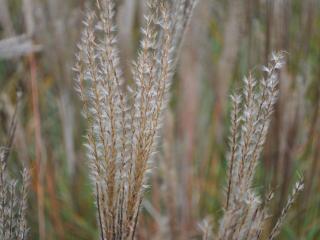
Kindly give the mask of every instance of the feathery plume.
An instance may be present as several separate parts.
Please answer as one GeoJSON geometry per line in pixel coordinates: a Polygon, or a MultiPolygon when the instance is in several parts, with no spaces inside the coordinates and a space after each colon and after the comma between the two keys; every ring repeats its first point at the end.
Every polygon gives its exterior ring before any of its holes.
{"type": "MultiPolygon", "coordinates": [[[[278,73],[284,64],[284,56],[280,53],[273,53],[269,65],[262,68],[266,75],[258,82],[251,74],[243,80],[244,87],[243,94],[231,96],[233,107],[231,115],[231,126],[230,151],[228,161],[228,178],[225,209],[224,215],[221,220],[218,235],[218,239],[260,239],[263,225],[268,216],[265,203],[271,200],[272,194],[266,197],[265,201],[261,201],[252,188],[253,179],[259,157],[266,139],[268,128],[270,124],[273,109],[278,97],[278,73]]],[[[304,187],[301,180],[297,184],[269,238],[273,239],[278,232],[281,225],[288,210],[293,203],[296,195],[304,187]]]]}
{"type": "Polygon", "coordinates": [[[155,153],[156,141],[162,119],[163,111],[166,107],[169,96],[169,90],[174,72],[178,54],[182,39],[196,1],[192,0],[187,1],[181,0],[173,2],[148,0],[149,12],[145,17],[145,26],[141,29],[142,35],[138,56],[132,67],[134,85],[128,87],[128,91],[124,91],[122,73],[119,64],[119,52],[117,48],[117,41],[115,21],[115,0],[97,0],[96,11],[89,11],[84,22],[84,28],[81,38],[75,69],[77,73],[77,89],[83,104],[83,111],[88,124],[87,142],[86,146],[91,168],[91,175],[96,191],[96,200],[101,239],[133,239],[134,237],[144,190],[147,188],[147,173],[152,169],[152,160],[155,153]]]}

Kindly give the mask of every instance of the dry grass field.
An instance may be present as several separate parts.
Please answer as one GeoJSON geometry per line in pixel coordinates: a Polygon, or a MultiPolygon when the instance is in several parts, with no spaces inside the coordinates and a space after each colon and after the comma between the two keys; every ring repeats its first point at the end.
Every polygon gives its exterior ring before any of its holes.
{"type": "Polygon", "coordinates": [[[314,0],[43,0],[0,0],[0,240],[7,240],[129,240],[133,239],[150,240],[253,240],[258,239],[319,240],[320,234],[320,0],[314,0]]]}

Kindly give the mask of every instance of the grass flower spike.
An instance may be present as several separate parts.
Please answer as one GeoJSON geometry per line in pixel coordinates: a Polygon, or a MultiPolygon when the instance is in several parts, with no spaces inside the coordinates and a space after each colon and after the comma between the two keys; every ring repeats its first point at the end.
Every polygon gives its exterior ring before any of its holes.
{"type": "Polygon", "coordinates": [[[161,123],[162,113],[166,106],[169,98],[169,90],[174,72],[181,41],[195,4],[193,0],[187,1],[183,0],[172,3],[165,1],[148,1],[149,12],[145,17],[145,26],[141,29],[142,35],[138,56],[132,67],[134,84],[125,91],[124,82],[119,64],[119,53],[117,46],[116,26],[114,22],[115,14],[115,3],[111,0],[97,0],[96,10],[88,13],[85,21],[75,69],[78,74],[78,90],[84,106],[84,114],[89,124],[87,136],[87,151],[91,166],[91,176],[96,189],[96,200],[101,239],[134,239],[142,197],[147,185],[147,174],[151,168],[152,159],[155,152],[156,140],[161,123]]]}
{"type": "MultiPolygon", "coordinates": [[[[278,77],[279,71],[284,64],[284,56],[280,53],[273,53],[270,64],[262,69],[266,76],[258,81],[251,75],[243,80],[244,87],[241,95],[232,95],[233,109],[231,115],[231,126],[230,149],[228,164],[228,178],[225,209],[224,215],[220,223],[220,227],[218,239],[248,239],[252,240],[256,239],[260,239],[264,223],[268,217],[266,206],[274,194],[269,194],[263,201],[259,198],[252,188],[256,167],[262,151],[266,138],[272,115],[278,96],[278,77]]],[[[271,234],[269,239],[273,239],[279,232],[279,228],[289,208],[292,204],[298,192],[302,190],[303,186],[302,182],[298,182],[271,234]]]]}

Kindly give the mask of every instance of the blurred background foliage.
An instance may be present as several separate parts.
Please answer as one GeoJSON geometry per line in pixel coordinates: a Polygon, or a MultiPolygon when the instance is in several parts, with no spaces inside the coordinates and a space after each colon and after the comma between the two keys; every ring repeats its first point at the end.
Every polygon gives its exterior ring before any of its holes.
{"type": "MultiPolygon", "coordinates": [[[[228,148],[230,93],[239,88],[242,77],[250,71],[254,72],[265,63],[272,51],[282,50],[286,52],[287,66],[280,74],[280,94],[254,187],[263,194],[270,189],[275,191],[277,197],[273,200],[272,211],[276,216],[270,216],[270,225],[280,212],[293,183],[300,173],[305,176],[305,188],[291,212],[279,239],[320,239],[320,27],[320,0],[200,0],[186,36],[173,86],[170,107],[166,114],[159,151],[150,183],[152,187],[147,193],[139,226],[138,239],[200,239],[198,223],[206,217],[210,217],[216,230],[222,212],[226,175],[226,159],[228,148]]],[[[22,164],[26,165],[32,170],[32,181],[28,214],[30,230],[29,239],[66,239],[98,239],[95,210],[87,162],[83,146],[86,125],[81,115],[81,106],[75,93],[72,69],[84,11],[94,1],[76,0],[0,0],[0,139],[4,139],[16,105],[19,104],[19,115],[14,147],[10,164],[13,175],[22,164]]],[[[131,75],[129,70],[139,39],[139,27],[143,22],[143,14],[146,10],[144,0],[123,0],[117,2],[117,18],[120,51],[124,74],[129,80],[131,75]]]]}

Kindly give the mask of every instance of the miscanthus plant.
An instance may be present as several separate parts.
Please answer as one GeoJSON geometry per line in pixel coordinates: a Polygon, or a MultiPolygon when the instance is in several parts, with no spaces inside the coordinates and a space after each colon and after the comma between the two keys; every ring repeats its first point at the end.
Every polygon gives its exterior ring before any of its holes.
{"type": "MultiPolygon", "coordinates": [[[[243,80],[244,87],[240,94],[236,94],[232,96],[233,109],[231,116],[231,125],[230,148],[228,163],[228,178],[225,209],[224,215],[221,220],[218,235],[218,239],[239,240],[251,239],[249,240],[261,239],[265,221],[270,217],[267,211],[268,202],[272,199],[273,194],[271,193],[261,199],[252,188],[257,163],[261,154],[271,120],[271,116],[278,96],[278,77],[279,71],[284,64],[284,56],[280,53],[274,53],[268,66],[263,67],[264,77],[258,81],[251,75],[243,80]]],[[[297,193],[303,189],[303,183],[300,179],[296,184],[278,220],[269,235],[268,239],[273,239],[278,235],[279,230],[290,207],[293,203],[297,193]]]]}
{"type": "Polygon", "coordinates": [[[11,125],[10,133],[9,138],[6,145],[0,148],[0,240],[23,240],[27,239],[27,234],[28,230],[26,221],[27,197],[29,178],[29,173],[25,168],[22,172],[22,182],[20,187],[18,187],[18,181],[10,178],[8,171],[7,166],[10,150],[12,146],[13,137],[15,128],[15,120],[11,125]]]}
{"type": "Polygon", "coordinates": [[[158,1],[148,1],[149,12],[145,17],[145,25],[141,30],[142,38],[138,55],[132,66],[133,80],[134,84],[125,91],[124,81],[119,63],[115,20],[115,0],[98,0],[94,11],[89,11],[86,18],[77,56],[77,63],[75,69],[78,74],[77,80],[78,90],[83,103],[84,115],[89,125],[87,135],[87,151],[90,162],[92,179],[95,187],[98,221],[102,240],[111,239],[133,239],[134,237],[144,190],[147,188],[147,176],[150,171],[163,111],[167,104],[171,81],[173,76],[181,41],[195,4],[196,0],[158,1]]]}

